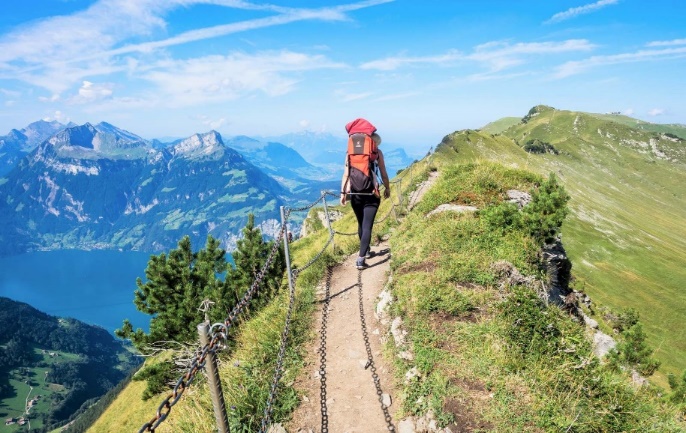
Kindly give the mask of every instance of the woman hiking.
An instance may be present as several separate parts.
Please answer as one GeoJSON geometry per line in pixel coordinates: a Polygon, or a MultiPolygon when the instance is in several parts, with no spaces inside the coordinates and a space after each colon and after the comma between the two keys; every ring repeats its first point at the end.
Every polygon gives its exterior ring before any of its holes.
{"type": "Polygon", "coordinates": [[[355,264],[358,269],[363,269],[367,266],[364,259],[372,256],[370,245],[373,223],[381,201],[376,171],[380,174],[381,180],[385,188],[383,192],[384,198],[390,197],[390,185],[384,162],[383,154],[378,147],[381,142],[381,137],[376,133],[376,129],[371,123],[364,119],[358,118],[347,124],[345,128],[349,135],[348,146],[348,151],[345,162],[345,167],[341,183],[341,192],[340,203],[344,206],[349,199],[358,222],[358,236],[360,240],[359,254],[355,264]]]}

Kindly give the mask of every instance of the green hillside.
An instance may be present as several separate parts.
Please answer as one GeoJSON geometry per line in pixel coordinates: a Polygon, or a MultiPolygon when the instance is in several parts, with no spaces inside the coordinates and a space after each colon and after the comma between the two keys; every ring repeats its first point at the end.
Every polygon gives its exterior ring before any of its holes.
{"type": "MultiPolygon", "coordinates": [[[[594,115],[538,106],[500,134],[469,130],[457,131],[445,137],[434,153],[398,175],[406,180],[399,188],[405,198],[434,172],[438,181],[411,211],[404,204],[396,210],[405,218],[397,222],[391,218],[375,226],[376,236],[390,236],[393,276],[389,285],[394,301],[390,314],[404,318],[413,362],[395,359],[393,369],[401,391],[392,407],[398,418],[434,413],[440,427],[456,424],[466,431],[531,432],[685,432],[686,382],[672,393],[666,377],[670,372],[680,379],[686,367],[686,295],[679,290],[686,280],[686,197],[682,187],[686,176],[685,142],[664,132],[635,128],[594,115]],[[506,202],[506,191],[513,189],[537,194],[557,181],[570,197],[568,215],[561,228],[561,239],[572,264],[571,287],[590,295],[592,306],[578,306],[620,343],[619,356],[598,360],[591,351],[592,333],[569,313],[575,309],[544,304],[536,292],[550,283],[542,267],[541,242],[530,230],[532,210],[524,217],[506,202]],[[430,213],[441,204],[475,205],[478,213],[430,213]],[[632,381],[631,368],[644,372],[651,383],[641,386],[632,381]],[[412,365],[421,373],[418,380],[406,382],[404,375],[412,365]],[[651,352],[662,365],[651,375],[651,352]]],[[[272,303],[241,324],[228,352],[222,353],[221,374],[232,431],[257,431],[267,398],[288,302],[288,292],[282,289],[272,303]]],[[[294,263],[314,263],[298,277],[290,343],[273,415],[274,421],[285,421],[300,399],[292,387],[297,376],[313,366],[303,364],[305,344],[318,330],[312,320],[318,286],[326,274],[326,266],[340,262],[357,248],[354,237],[335,237],[335,253],[327,248],[328,230],[314,217],[310,220],[311,234],[291,244],[294,263]]],[[[108,432],[115,428],[135,429],[150,419],[164,394],[142,403],[142,383],[133,381],[88,432],[108,432]]],[[[215,429],[206,382],[200,377],[157,431],[209,432],[215,429]]],[[[349,208],[335,208],[345,216],[333,226],[338,232],[352,232],[356,224],[349,208]]],[[[390,201],[383,201],[379,215],[390,213],[390,201]]],[[[390,340],[386,351],[391,355],[400,351],[390,340]]]]}
{"type": "Polygon", "coordinates": [[[490,123],[479,129],[483,132],[494,134],[498,134],[517,124],[522,120],[518,117],[506,117],[490,123]]]}
{"type": "Polygon", "coordinates": [[[686,183],[686,142],[667,135],[629,127],[623,123],[609,122],[593,114],[557,110],[539,105],[533,108],[520,124],[507,130],[503,135],[493,135],[471,131],[459,131],[444,138],[445,151],[437,157],[464,162],[487,159],[543,174],[552,172],[557,175],[571,196],[571,213],[562,231],[563,242],[573,263],[576,288],[585,291],[598,303],[614,309],[633,308],[638,310],[663,364],[657,379],[664,384],[666,373],[678,374],[686,368],[686,293],[682,290],[686,275],[686,183]],[[523,150],[527,143],[536,141],[549,144],[557,153],[528,153],[523,150]]]}

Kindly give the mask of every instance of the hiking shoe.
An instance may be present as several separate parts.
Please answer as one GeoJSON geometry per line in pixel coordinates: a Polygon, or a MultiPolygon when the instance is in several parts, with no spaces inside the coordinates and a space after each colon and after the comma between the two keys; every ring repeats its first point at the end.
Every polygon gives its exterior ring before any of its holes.
{"type": "Polygon", "coordinates": [[[365,258],[367,259],[371,258],[375,256],[375,253],[370,249],[372,248],[368,248],[366,253],[365,258]]]}
{"type": "Polygon", "coordinates": [[[356,263],[356,265],[357,269],[361,270],[367,267],[367,265],[365,261],[365,257],[358,257],[356,263]]]}

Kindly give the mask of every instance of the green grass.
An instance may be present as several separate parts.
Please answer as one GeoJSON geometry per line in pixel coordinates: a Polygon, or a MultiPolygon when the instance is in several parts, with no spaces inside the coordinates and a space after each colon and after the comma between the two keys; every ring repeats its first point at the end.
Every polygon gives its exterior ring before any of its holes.
{"type": "Polygon", "coordinates": [[[641,391],[631,386],[627,376],[613,371],[593,358],[590,352],[590,341],[585,329],[556,307],[545,307],[532,289],[503,285],[492,264],[504,260],[510,261],[524,275],[540,279],[537,247],[525,233],[509,231],[494,237],[478,214],[443,214],[427,217],[428,212],[444,201],[463,205],[467,201],[485,206],[503,197],[499,192],[512,188],[527,190],[540,180],[531,174],[489,163],[457,165],[445,164],[438,182],[416,209],[407,217],[391,240],[394,273],[392,292],[396,300],[392,312],[404,317],[415,359],[411,362],[396,360],[396,369],[399,382],[410,367],[417,366],[422,378],[404,387],[402,406],[404,415],[422,415],[431,408],[440,423],[480,431],[517,432],[525,431],[626,432],[680,432],[686,427],[678,422],[678,409],[664,403],[651,387],[641,391]]]}
{"type": "Polygon", "coordinates": [[[686,321],[680,320],[686,311],[686,294],[683,290],[683,283],[686,279],[686,188],[686,145],[662,139],[656,141],[658,147],[673,160],[659,159],[651,150],[636,143],[648,143],[657,136],[651,131],[631,129],[619,122],[608,123],[602,116],[542,108],[539,115],[509,129],[501,137],[472,131],[461,131],[448,135],[435,158],[438,162],[447,166],[476,161],[491,160],[501,162],[510,167],[528,170],[543,175],[554,172],[570,195],[570,213],[562,228],[562,240],[574,267],[572,271],[578,288],[587,292],[596,303],[618,310],[629,308],[637,309],[662,366],[652,380],[666,387],[666,374],[671,373],[679,375],[686,367],[686,321]],[[515,142],[523,143],[534,138],[550,143],[560,151],[559,155],[525,153],[515,142]]]}

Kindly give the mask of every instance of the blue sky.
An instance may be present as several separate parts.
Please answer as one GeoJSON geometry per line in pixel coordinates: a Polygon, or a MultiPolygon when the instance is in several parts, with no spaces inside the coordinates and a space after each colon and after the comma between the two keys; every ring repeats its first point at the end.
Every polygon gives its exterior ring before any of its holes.
{"type": "Polygon", "coordinates": [[[524,116],[533,105],[544,104],[563,109],[596,112],[620,112],[655,123],[686,123],[686,5],[680,0],[521,0],[513,1],[373,0],[353,1],[275,0],[270,2],[231,0],[27,0],[6,2],[0,15],[0,135],[40,119],[79,123],[106,121],[147,138],[182,137],[214,129],[225,135],[265,136],[308,130],[343,134],[346,122],[364,116],[377,126],[385,141],[406,146],[410,151],[436,145],[444,135],[459,129],[477,128],[505,116],[524,116]]]}

